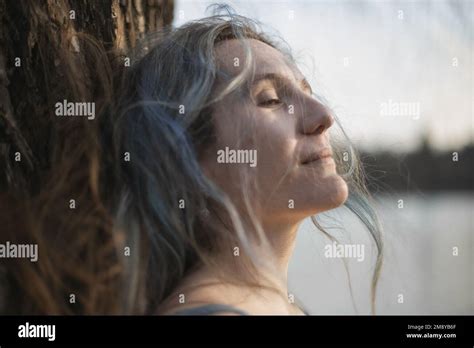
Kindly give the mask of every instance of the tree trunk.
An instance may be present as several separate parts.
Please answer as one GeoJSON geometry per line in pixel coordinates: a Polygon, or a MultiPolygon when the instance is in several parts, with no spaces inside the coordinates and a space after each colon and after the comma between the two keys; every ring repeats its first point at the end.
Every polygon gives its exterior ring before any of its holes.
{"type": "Polygon", "coordinates": [[[27,1],[20,0],[0,0],[0,242],[30,243],[38,246],[41,256],[35,263],[12,260],[0,263],[0,313],[25,314],[96,314],[143,313],[142,298],[126,296],[127,305],[122,301],[123,279],[122,261],[118,258],[116,243],[124,235],[116,231],[101,197],[100,168],[105,166],[100,136],[100,107],[107,107],[113,95],[114,84],[113,75],[125,69],[124,58],[147,33],[171,24],[173,11],[173,0],[104,0],[100,1],[60,0],[27,1]],[[65,100],[75,103],[91,102],[99,119],[90,119],[82,117],[58,117],[57,105],[65,100]],[[79,302],[73,304],[69,298],[76,295],[79,302]]]}
{"type": "Polygon", "coordinates": [[[73,86],[64,82],[73,70],[79,71],[84,80],[81,84],[89,89],[81,94],[94,96],[98,89],[96,76],[106,64],[101,65],[91,60],[85,48],[87,40],[83,41],[84,34],[94,38],[109,51],[113,49],[125,55],[146,33],[171,24],[173,16],[173,0],[125,0],[95,1],[65,0],[30,1],[5,0],[0,3],[0,190],[13,189],[18,193],[33,195],[40,187],[47,172],[51,165],[52,154],[60,144],[58,128],[55,124],[54,105],[71,91],[80,87],[79,81],[73,86]]]}

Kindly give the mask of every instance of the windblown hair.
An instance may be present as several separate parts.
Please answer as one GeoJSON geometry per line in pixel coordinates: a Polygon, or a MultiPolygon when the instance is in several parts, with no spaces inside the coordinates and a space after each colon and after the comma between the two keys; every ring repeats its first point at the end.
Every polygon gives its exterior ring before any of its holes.
{"type": "MultiPolygon", "coordinates": [[[[267,286],[254,272],[263,261],[252,250],[252,240],[264,238],[257,221],[255,231],[245,231],[233,202],[212,182],[205,176],[199,162],[200,155],[215,139],[212,118],[213,106],[251,78],[253,66],[250,48],[246,46],[247,62],[241,74],[228,80],[227,88],[215,91],[215,80],[223,74],[216,63],[215,48],[222,41],[233,39],[256,39],[278,49],[290,58],[290,53],[264,34],[257,23],[247,18],[233,14],[217,14],[200,20],[190,22],[176,29],[168,28],[147,38],[132,57],[132,66],[99,65],[101,80],[101,99],[95,98],[81,75],[81,62],[73,61],[70,71],[71,97],[98,101],[100,112],[96,121],[70,120],[69,125],[59,129],[48,179],[37,194],[7,200],[3,199],[5,235],[11,241],[38,243],[40,256],[37,264],[9,260],[3,274],[7,287],[4,296],[15,300],[4,304],[6,314],[151,314],[173,291],[181,280],[190,272],[204,265],[219,270],[216,254],[233,262],[232,251],[237,245],[240,249],[239,263],[244,263],[249,270],[241,279],[232,278],[225,281],[267,286]],[[70,199],[75,199],[76,209],[70,209],[70,199]],[[71,295],[75,297],[75,303],[71,304],[71,295]]],[[[373,278],[372,293],[373,302],[381,265],[382,247],[379,224],[364,182],[364,174],[353,146],[346,137],[335,150],[338,169],[348,183],[350,194],[345,204],[360,220],[372,235],[378,252],[373,278]],[[343,161],[341,153],[350,153],[350,161],[343,161]]],[[[97,60],[110,61],[99,44],[89,44],[97,60]]],[[[329,236],[322,225],[313,217],[316,227],[329,236]]]]}

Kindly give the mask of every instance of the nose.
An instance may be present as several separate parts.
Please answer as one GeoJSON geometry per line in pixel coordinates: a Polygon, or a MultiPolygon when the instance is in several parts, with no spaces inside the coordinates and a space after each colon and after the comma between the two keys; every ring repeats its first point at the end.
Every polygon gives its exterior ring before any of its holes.
{"type": "Polygon", "coordinates": [[[312,98],[308,98],[304,104],[303,111],[301,119],[301,132],[306,135],[316,135],[321,134],[331,127],[334,123],[334,118],[332,115],[330,110],[324,105],[316,100],[312,98]]]}

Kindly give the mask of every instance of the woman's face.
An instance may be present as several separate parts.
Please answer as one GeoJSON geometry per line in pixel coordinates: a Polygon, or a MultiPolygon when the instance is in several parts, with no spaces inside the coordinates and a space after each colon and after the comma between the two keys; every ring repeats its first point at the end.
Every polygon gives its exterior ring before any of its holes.
{"type": "MultiPolygon", "coordinates": [[[[245,189],[249,190],[251,205],[262,207],[253,211],[262,222],[283,223],[292,223],[314,214],[340,206],[347,199],[348,191],[346,183],[336,172],[336,166],[331,154],[328,129],[335,123],[328,109],[311,96],[311,88],[297,68],[279,51],[258,40],[248,39],[255,68],[253,79],[237,92],[232,93],[217,103],[213,113],[216,142],[207,149],[201,161],[204,171],[231,199],[242,210],[244,206],[243,195],[245,189]],[[255,185],[246,188],[245,177],[255,181],[255,185]]],[[[240,40],[227,40],[216,46],[216,56],[220,69],[231,77],[238,75],[245,66],[246,52],[240,40]]],[[[222,79],[215,85],[218,94],[229,82],[222,79]]]]}

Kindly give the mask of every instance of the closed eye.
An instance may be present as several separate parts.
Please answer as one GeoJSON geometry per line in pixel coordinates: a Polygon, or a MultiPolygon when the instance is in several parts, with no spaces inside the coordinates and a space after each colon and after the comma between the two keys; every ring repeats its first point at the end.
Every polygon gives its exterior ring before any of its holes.
{"type": "Polygon", "coordinates": [[[261,85],[264,91],[270,91],[270,93],[264,93],[259,96],[264,98],[254,98],[262,100],[262,102],[257,103],[258,106],[270,108],[271,107],[275,108],[287,102],[286,97],[293,97],[297,95],[296,90],[303,90],[311,96],[313,96],[313,94],[310,86],[306,79],[299,80],[299,88],[296,87],[294,81],[286,76],[283,76],[276,73],[268,73],[261,75],[257,75],[253,81],[252,86],[254,90],[258,90],[261,85]],[[282,100],[277,97],[284,97],[282,100]]]}
{"type": "Polygon", "coordinates": [[[281,100],[276,98],[272,98],[259,103],[258,106],[265,107],[269,107],[278,106],[282,104],[282,102],[281,100]]]}

